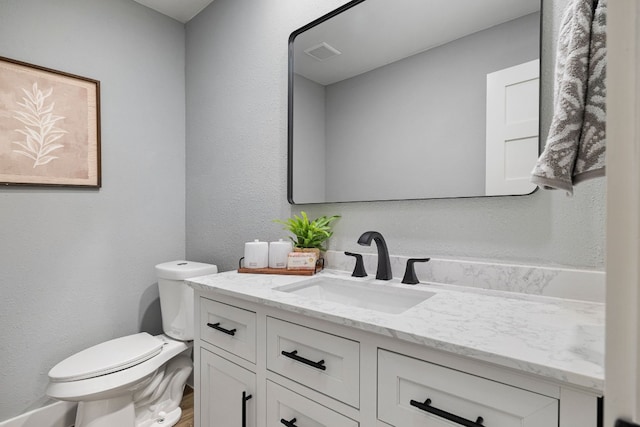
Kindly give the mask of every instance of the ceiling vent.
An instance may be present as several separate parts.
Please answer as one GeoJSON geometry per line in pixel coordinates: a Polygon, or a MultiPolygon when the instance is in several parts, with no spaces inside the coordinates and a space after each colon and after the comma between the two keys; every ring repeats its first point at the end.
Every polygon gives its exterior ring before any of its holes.
{"type": "Polygon", "coordinates": [[[330,58],[341,54],[341,52],[336,49],[328,44],[324,42],[309,48],[304,51],[306,54],[319,61],[324,61],[330,58]]]}

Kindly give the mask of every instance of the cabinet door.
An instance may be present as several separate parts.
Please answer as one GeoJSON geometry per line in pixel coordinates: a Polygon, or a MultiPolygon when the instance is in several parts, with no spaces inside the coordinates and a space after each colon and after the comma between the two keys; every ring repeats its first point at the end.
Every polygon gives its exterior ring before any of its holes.
{"type": "Polygon", "coordinates": [[[201,395],[200,415],[201,423],[200,427],[256,427],[256,421],[256,374],[245,369],[223,358],[204,349],[200,349],[201,353],[201,368],[200,373],[201,395]]]}
{"type": "Polygon", "coordinates": [[[293,392],[281,386],[270,381],[267,381],[267,427],[357,427],[359,424],[355,421],[319,404],[293,392]]]}

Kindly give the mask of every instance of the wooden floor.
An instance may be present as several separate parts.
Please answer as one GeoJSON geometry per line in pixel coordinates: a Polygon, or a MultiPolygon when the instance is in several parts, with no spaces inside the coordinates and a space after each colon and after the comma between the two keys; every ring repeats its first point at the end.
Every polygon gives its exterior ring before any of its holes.
{"type": "Polygon", "coordinates": [[[186,385],[181,405],[180,406],[182,409],[182,415],[180,421],[174,427],[194,427],[194,418],[193,414],[194,408],[194,393],[192,388],[186,385]]]}

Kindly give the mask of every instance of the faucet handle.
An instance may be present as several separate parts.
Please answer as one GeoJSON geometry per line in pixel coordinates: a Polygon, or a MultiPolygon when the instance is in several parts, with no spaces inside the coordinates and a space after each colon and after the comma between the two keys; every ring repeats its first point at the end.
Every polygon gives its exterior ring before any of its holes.
{"type": "Polygon", "coordinates": [[[353,277],[366,277],[367,275],[366,271],[364,266],[362,254],[345,251],[344,253],[345,255],[352,256],[356,258],[356,264],[354,270],[352,274],[353,277]]]}
{"type": "Polygon", "coordinates": [[[406,284],[416,284],[420,283],[416,275],[414,267],[414,263],[419,262],[428,262],[431,258],[411,258],[407,260],[405,273],[401,283],[406,284]]]}

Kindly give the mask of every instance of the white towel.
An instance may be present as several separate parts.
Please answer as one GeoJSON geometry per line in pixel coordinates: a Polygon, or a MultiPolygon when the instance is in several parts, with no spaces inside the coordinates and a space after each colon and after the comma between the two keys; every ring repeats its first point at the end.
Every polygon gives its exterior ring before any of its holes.
{"type": "Polygon", "coordinates": [[[607,0],[571,0],[561,22],[556,65],[556,74],[553,118],[545,148],[532,173],[531,181],[544,189],[562,189],[573,195],[573,185],[585,180],[605,175],[606,121],[606,12],[607,0]]]}

